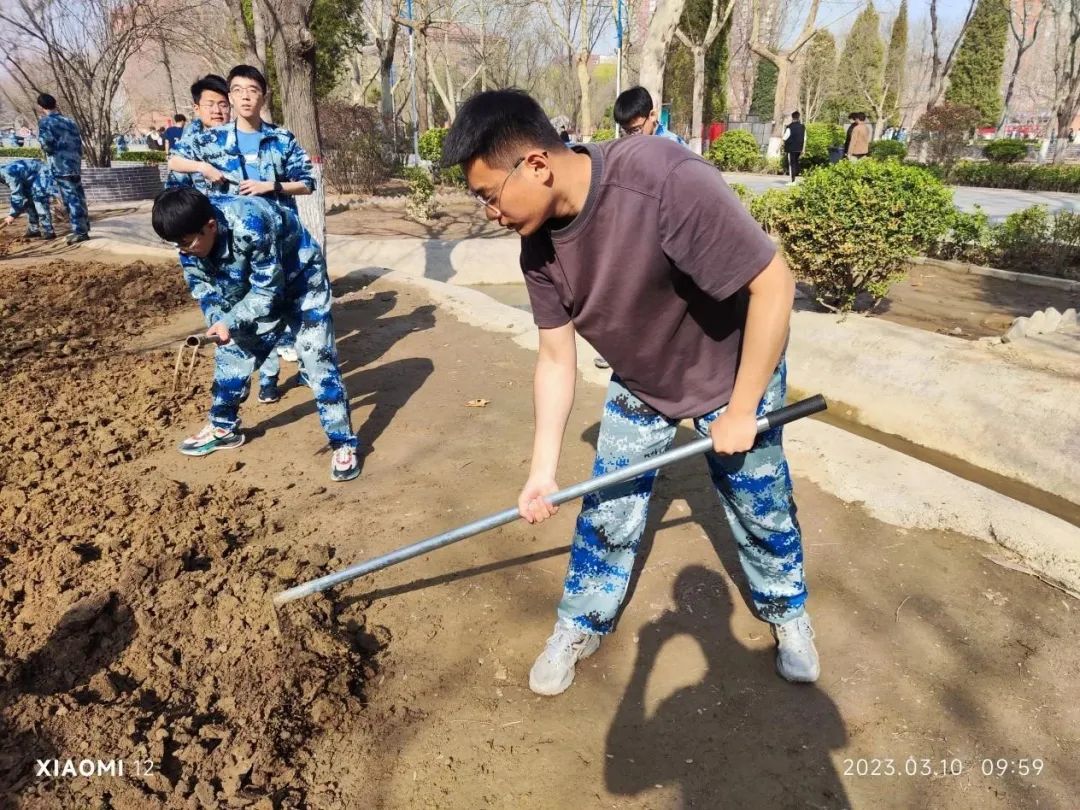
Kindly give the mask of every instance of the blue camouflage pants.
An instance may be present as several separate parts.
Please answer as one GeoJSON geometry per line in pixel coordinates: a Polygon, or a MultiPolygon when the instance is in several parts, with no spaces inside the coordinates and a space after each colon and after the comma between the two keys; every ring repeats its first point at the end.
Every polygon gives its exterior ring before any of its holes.
{"type": "Polygon", "coordinates": [[[46,235],[52,235],[54,231],[50,208],[50,197],[46,194],[42,194],[35,188],[29,193],[30,204],[25,208],[28,224],[28,231],[34,234],[42,233],[46,235]]]}
{"type": "MultiPolygon", "coordinates": [[[[777,624],[802,615],[807,594],[803,572],[803,553],[790,475],[782,447],[782,427],[761,434],[749,452],[732,456],[707,453],[708,469],[732,530],[757,613],[764,620],[777,624]]],[[[656,476],[656,471],[586,496],[577,522],[558,615],[590,633],[610,633],[625,594],[646,521],[649,503],[656,476]]],[[[673,442],[679,421],[666,418],[636,397],[613,375],[604,407],[593,474],[600,475],[665,452],[673,442]]],[[[782,358],[759,405],[758,415],[783,406],[786,393],[786,365],[782,358]]],[[[696,431],[704,437],[723,408],[693,419],[696,431]]]]}
{"type": "Polygon", "coordinates": [[[72,233],[85,235],[89,233],[89,225],[88,210],[84,190],[79,176],[57,176],[56,181],[60,195],[69,214],[72,233]]]}
{"type": "Polygon", "coordinates": [[[277,352],[278,349],[295,348],[295,337],[292,331],[286,327],[274,350],[269,353],[266,359],[259,368],[260,386],[271,382],[276,383],[280,373],[280,358],[277,352]]]}
{"type": "Polygon", "coordinates": [[[286,328],[295,336],[295,346],[306,383],[312,388],[321,424],[332,447],[357,446],[357,439],[351,428],[349,402],[339,369],[333,324],[330,308],[331,296],[328,278],[324,269],[320,276],[310,280],[302,279],[291,289],[286,290],[280,317],[258,325],[257,329],[236,329],[230,343],[216,348],[210,421],[214,426],[234,430],[240,426],[239,407],[248,394],[250,378],[255,368],[263,364],[279,343],[286,328]]]}

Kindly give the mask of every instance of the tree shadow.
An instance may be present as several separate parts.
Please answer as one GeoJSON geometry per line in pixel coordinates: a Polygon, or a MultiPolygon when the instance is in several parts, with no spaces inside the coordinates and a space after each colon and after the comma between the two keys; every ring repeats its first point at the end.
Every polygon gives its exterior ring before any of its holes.
{"type": "MultiPolygon", "coordinates": [[[[112,689],[114,685],[96,685],[94,676],[106,671],[123,653],[134,637],[136,625],[131,611],[116,592],[101,592],[79,600],[66,611],[43,646],[22,661],[8,661],[0,654],[0,793],[0,806],[15,806],[19,792],[36,779],[35,761],[60,756],[51,741],[37,730],[31,732],[18,730],[15,722],[8,726],[4,714],[21,696],[34,695],[43,696],[64,695],[84,705],[102,700],[97,688],[112,689]]],[[[31,716],[41,716],[41,706],[31,710],[31,716]]]]}
{"type": "Polygon", "coordinates": [[[681,792],[681,806],[691,808],[845,808],[851,806],[829,753],[846,745],[846,731],[837,706],[814,684],[789,684],[773,673],[773,653],[747,650],[729,632],[733,604],[721,574],[703,567],[692,565],[681,571],[674,584],[675,608],[641,628],[634,671],[606,738],[605,787],[616,795],[639,795],[654,786],[677,784],[681,792]],[[704,656],[705,672],[695,683],[675,690],[651,709],[646,704],[650,676],[667,641],[680,636],[690,637],[704,656]]]}

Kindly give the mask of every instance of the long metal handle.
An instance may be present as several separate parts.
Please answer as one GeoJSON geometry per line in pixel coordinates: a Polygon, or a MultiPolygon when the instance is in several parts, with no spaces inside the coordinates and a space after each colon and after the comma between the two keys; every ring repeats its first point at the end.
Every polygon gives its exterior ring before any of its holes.
{"type": "MultiPolygon", "coordinates": [[[[275,594],[272,601],[277,607],[404,561],[511,522],[520,518],[519,510],[514,507],[371,559],[275,594]]],[[[549,502],[558,505],[596,491],[637,477],[645,473],[712,449],[712,438],[703,437],[680,447],[621,469],[585,481],[561,490],[546,498],[549,502]]],[[[763,415],[757,421],[757,434],[827,409],[827,403],[820,394],[763,415]]]]}

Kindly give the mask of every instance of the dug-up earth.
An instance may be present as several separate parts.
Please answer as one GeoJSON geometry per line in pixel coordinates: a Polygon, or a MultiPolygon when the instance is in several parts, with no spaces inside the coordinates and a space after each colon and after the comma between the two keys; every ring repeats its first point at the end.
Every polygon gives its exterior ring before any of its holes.
{"type": "MultiPolygon", "coordinates": [[[[182,458],[173,444],[200,426],[208,399],[210,358],[199,357],[193,378],[172,391],[176,343],[200,325],[174,264],[80,262],[78,250],[44,261],[23,250],[0,263],[0,548],[0,808],[635,808],[1074,808],[1080,791],[1080,631],[1075,600],[1035,578],[991,562],[992,547],[955,534],[890,527],[795,476],[823,678],[813,686],[787,684],[775,675],[769,630],[751,614],[721,508],[699,462],[678,464],[658,483],[636,583],[620,624],[562,697],[543,700],[527,690],[527,672],[552,627],[575,511],[570,505],[539,528],[517,523],[287,607],[276,620],[268,596],[280,589],[510,506],[527,471],[531,431],[531,352],[444,315],[419,290],[356,270],[334,283],[336,328],[355,427],[366,450],[362,478],[340,486],[328,481],[328,457],[311,398],[286,364],[287,392],[278,405],[244,405],[247,445],[203,459],[182,458]],[[65,776],[50,769],[87,760],[125,763],[123,775],[65,776]]],[[[563,485],[588,476],[603,392],[581,383],[561,465],[563,485]]]]}

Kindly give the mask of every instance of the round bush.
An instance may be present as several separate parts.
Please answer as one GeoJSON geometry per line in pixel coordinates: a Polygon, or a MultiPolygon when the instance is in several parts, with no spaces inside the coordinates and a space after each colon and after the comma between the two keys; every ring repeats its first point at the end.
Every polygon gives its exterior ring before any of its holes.
{"type": "Polygon", "coordinates": [[[751,171],[759,167],[762,163],[760,147],[751,133],[741,130],[729,130],[713,143],[708,154],[708,159],[716,165],[719,169],[729,171],[751,171]]]}
{"type": "Polygon", "coordinates": [[[448,132],[448,128],[432,128],[423,133],[418,140],[418,148],[419,154],[422,159],[431,161],[436,165],[440,164],[442,157],[442,150],[443,142],[448,132]]]}
{"type": "Polygon", "coordinates": [[[820,122],[814,122],[806,125],[806,137],[801,162],[803,167],[809,167],[827,165],[829,161],[828,151],[830,147],[843,146],[845,134],[841,127],[835,124],[820,122]]]}
{"type": "Polygon", "coordinates": [[[865,291],[880,301],[894,282],[902,278],[905,258],[923,253],[937,243],[952,221],[952,192],[926,170],[892,161],[863,160],[855,163],[846,161],[806,175],[774,213],[774,227],[796,275],[814,285],[818,302],[844,312],[853,308],[857,295],[865,291]]]}
{"type": "Polygon", "coordinates": [[[751,199],[749,206],[749,211],[751,215],[763,228],[769,234],[774,232],[780,215],[789,198],[789,193],[781,189],[770,189],[751,199]]]}
{"type": "Polygon", "coordinates": [[[1024,141],[1013,139],[999,139],[990,142],[983,147],[982,152],[983,156],[993,163],[1004,164],[1014,163],[1024,159],[1028,153],[1028,146],[1024,141]]]}
{"type": "Polygon", "coordinates": [[[889,140],[878,140],[870,144],[869,155],[872,159],[883,160],[890,159],[903,160],[907,154],[907,149],[905,145],[899,141],[889,140]]]}

